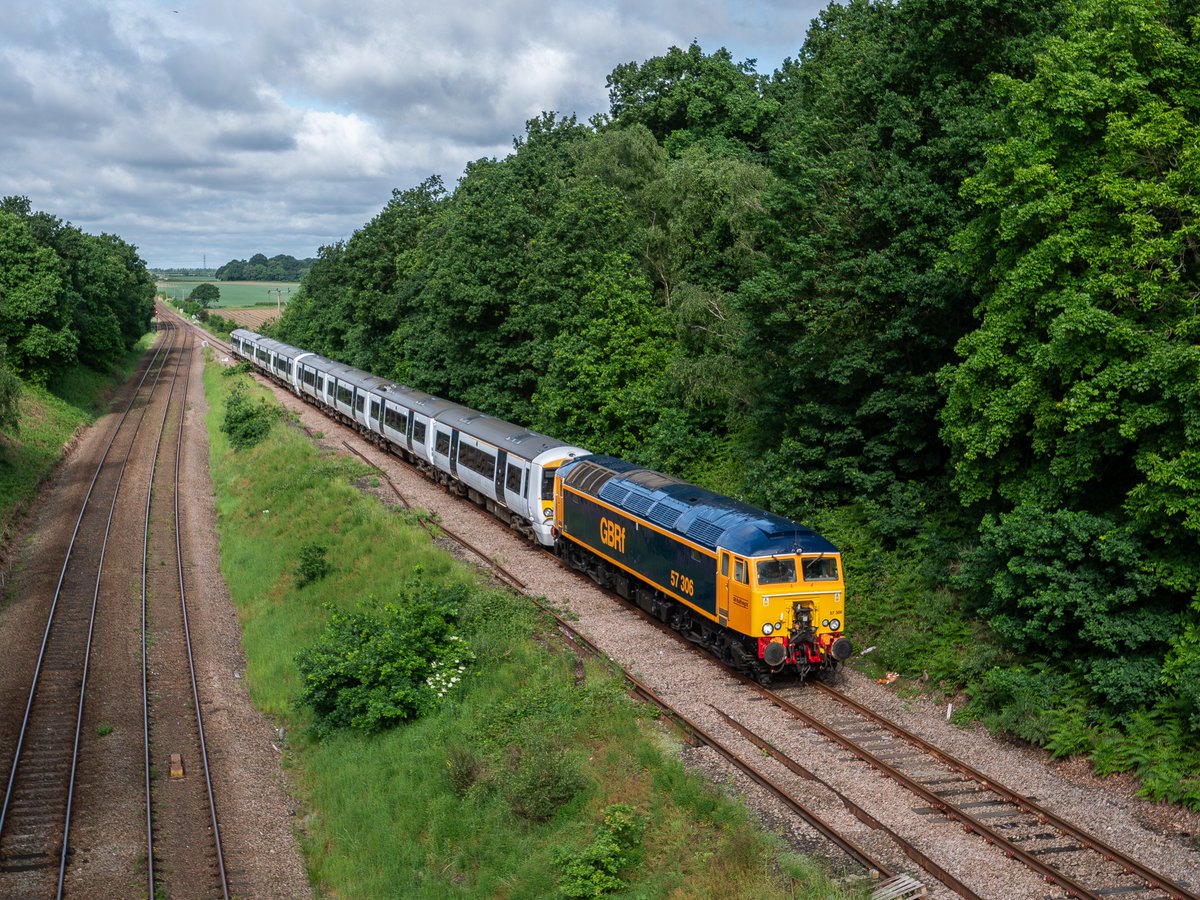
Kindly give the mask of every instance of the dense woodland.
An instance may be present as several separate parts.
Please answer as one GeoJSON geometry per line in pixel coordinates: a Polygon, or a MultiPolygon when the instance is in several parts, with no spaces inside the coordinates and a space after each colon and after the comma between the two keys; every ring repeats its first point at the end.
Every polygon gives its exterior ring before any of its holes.
{"type": "Polygon", "coordinates": [[[695,45],[617,67],[608,78],[610,110],[586,124],[550,112],[530,121],[507,158],[472,161],[452,191],[436,177],[401,191],[349,239],[324,247],[274,332],[275,336],[553,435],[673,473],[817,525],[842,545],[851,579],[850,628],[879,649],[867,662],[970,695],[967,713],[1063,753],[1090,753],[1102,772],[1136,767],[1152,795],[1199,803],[1200,671],[1200,285],[1200,24],[1196,3],[1179,0],[902,0],[892,3],[854,1],[822,13],[799,51],[770,74],[695,45]]]}
{"type": "Polygon", "coordinates": [[[44,386],[80,364],[103,373],[117,365],[150,328],[156,287],[136,248],[112,234],[90,235],[46,212],[33,212],[26,197],[7,197],[0,201],[0,414],[1,424],[12,424],[18,387],[15,378],[44,386]]]}
{"type": "Polygon", "coordinates": [[[316,260],[309,258],[299,260],[289,255],[281,254],[269,258],[261,253],[256,253],[247,260],[231,260],[215,270],[215,279],[225,281],[299,281],[316,260]]]}

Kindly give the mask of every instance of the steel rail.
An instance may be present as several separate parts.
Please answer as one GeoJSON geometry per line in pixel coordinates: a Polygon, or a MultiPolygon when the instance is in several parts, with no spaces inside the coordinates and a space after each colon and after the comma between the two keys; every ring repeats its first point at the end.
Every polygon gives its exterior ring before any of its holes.
{"type": "MultiPolygon", "coordinates": [[[[88,633],[85,645],[76,724],[68,784],[68,791],[56,897],[61,898],[63,894],[70,843],[69,838],[80,744],[96,615],[101,589],[101,585],[111,530],[124,477],[137,438],[149,407],[148,403],[143,407],[127,452],[121,464],[110,504],[100,551],[89,618],[88,633]]],[[[159,369],[151,388],[151,398],[156,389],[166,363],[166,359],[159,369]]],[[[171,384],[172,393],[178,374],[178,360],[171,384]]]]}
{"type": "Polygon", "coordinates": [[[844,795],[833,786],[789,756],[776,748],[769,742],[722,710],[718,709],[710,704],[711,708],[729,725],[757,747],[796,775],[819,784],[840,800],[849,812],[869,827],[883,831],[911,860],[966,900],[984,900],[960,880],[946,870],[911,843],[889,827],[882,823],[844,795]]]}
{"type": "MultiPolygon", "coordinates": [[[[150,472],[146,488],[146,502],[142,538],[142,726],[144,758],[146,818],[146,875],[149,881],[149,896],[155,896],[154,843],[154,811],[151,806],[150,785],[150,711],[149,648],[145,633],[148,628],[148,614],[146,596],[149,579],[148,562],[150,554],[150,511],[154,498],[154,479],[158,464],[158,453],[162,448],[162,441],[170,414],[170,404],[175,396],[175,385],[179,377],[179,369],[184,355],[181,351],[175,362],[175,376],[170,384],[166,405],[162,411],[162,420],[158,426],[158,433],[150,463],[150,472]]],[[[185,382],[184,397],[185,407],[187,400],[187,391],[185,382]]]]}
{"type": "Polygon", "coordinates": [[[166,346],[169,342],[164,340],[147,365],[138,383],[133,390],[120,418],[113,427],[113,431],[93,474],[82,502],[69,542],[48,613],[47,620],[35,665],[29,693],[11,764],[3,805],[0,809],[0,837],[4,834],[5,825],[9,823],[9,815],[20,762],[28,733],[28,727],[43,669],[50,637],[55,622],[63,587],[83,518],[89,506],[97,481],[107,462],[108,456],[132,409],[140,391],[161,358],[158,374],[165,365],[166,346]]]}
{"type": "MultiPolygon", "coordinates": [[[[1183,888],[1099,838],[1000,783],[961,760],[929,743],[917,735],[882,716],[855,700],[825,684],[813,682],[818,689],[873,722],[938,759],[951,768],[978,782],[988,790],[1002,797],[1021,811],[1036,816],[1040,821],[1052,826],[1065,836],[1077,841],[1084,847],[1127,869],[1130,874],[1135,874],[1150,887],[1164,892],[1174,900],[1200,900],[1200,896],[1183,888]]],[[[1011,842],[999,837],[1005,846],[1011,846],[1011,842]]],[[[944,800],[935,809],[947,805],[944,800]]]]}
{"type": "Polygon", "coordinates": [[[181,406],[175,456],[174,499],[174,516],[180,600],[189,671],[208,801],[223,898],[229,899],[229,887],[221,843],[219,822],[214,793],[195,669],[191,636],[187,610],[186,580],[182,560],[182,544],[180,522],[179,476],[187,393],[190,382],[190,364],[185,379],[184,394],[185,401],[181,406]]]}

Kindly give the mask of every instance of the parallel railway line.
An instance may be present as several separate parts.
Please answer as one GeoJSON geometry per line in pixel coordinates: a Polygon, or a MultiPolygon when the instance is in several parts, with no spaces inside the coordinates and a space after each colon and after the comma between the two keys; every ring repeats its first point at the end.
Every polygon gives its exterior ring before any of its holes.
{"type": "Polygon", "coordinates": [[[167,886],[160,873],[173,870],[170,896],[228,896],[210,783],[206,777],[210,829],[196,828],[204,820],[193,811],[169,813],[175,808],[162,737],[208,774],[204,752],[176,740],[171,731],[191,716],[193,733],[201,729],[194,675],[186,697],[164,691],[156,682],[156,666],[175,667],[164,654],[174,642],[168,614],[172,590],[156,582],[171,560],[176,611],[182,606],[183,570],[178,518],[179,459],[189,378],[192,336],[166,318],[164,332],[112,430],[87,487],[66,550],[30,682],[28,698],[10,757],[0,756],[6,787],[0,814],[0,895],[16,897],[123,894],[133,890],[142,866],[150,874],[141,891],[160,897],[167,886]],[[142,671],[138,676],[132,658],[137,642],[131,592],[137,577],[123,569],[131,547],[139,523],[142,527],[142,671]],[[186,823],[186,850],[162,840],[167,830],[157,827],[164,815],[186,823]],[[136,695],[141,694],[142,759],[134,755],[136,695]],[[146,795],[137,798],[126,775],[141,762],[146,795]],[[135,810],[144,807],[145,836],[137,853],[135,810]],[[147,491],[144,513],[133,511],[138,489],[147,491]],[[160,463],[160,451],[173,458],[173,467],[160,463]],[[104,692],[88,684],[92,669],[104,692]],[[148,419],[160,415],[155,437],[148,419]],[[134,474],[146,470],[145,483],[134,474]]]}
{"type": "Polygon", "coordinates": [[[0,810],[0,887],[13,896],[62,894],[70,852],[70,827],[83,729],[87,681],[107,539],[123,476],[151,399],[168,360],[167,342],[161,342],[116,424],[88,486],[66,551],[31,681],[27,702],[8,768],[3,806],[0,810]]]}

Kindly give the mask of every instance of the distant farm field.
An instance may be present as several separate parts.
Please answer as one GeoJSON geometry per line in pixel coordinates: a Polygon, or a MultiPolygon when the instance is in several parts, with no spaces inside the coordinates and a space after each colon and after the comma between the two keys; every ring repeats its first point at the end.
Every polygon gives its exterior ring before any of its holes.
{"type": "Polygon", "coordinates": [[[277,318],[277,311],[274,306],[270,308],[246,308],[222,309],[221,315],[225,318],[237,322],[240,326],[256,331],[267,321],[277,318]]]}
{"type": "Polygon", "coordinates": [[[157,288],[168,296],[178,300],[186,299],[191,290],[201,283],[211,283],[220,290],[220,298],[213,308],[229,309],[234,308],[260,307],[265,310],[269,307],[272,316],[277,313],[277,305],[286,305],[290,295],[298,290],[299,282],[274,282],[260,281],[238,282],[223,282],[212,279],[190,277],[157,281],[157,288]]]}

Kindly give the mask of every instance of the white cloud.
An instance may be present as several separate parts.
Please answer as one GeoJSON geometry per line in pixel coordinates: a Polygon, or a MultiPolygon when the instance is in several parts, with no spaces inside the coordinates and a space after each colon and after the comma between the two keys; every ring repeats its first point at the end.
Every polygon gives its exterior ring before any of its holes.
{"type": "Polygon", "coordinates": [[[645,59],[698,38],[708,53],[725,44],[737,59],[757,55],[765,72],[799,49],[807,23],[823,5],[669,0],[665,3],[501,0],[486,5],[450,0],[437,5],[420,0],[362,0],[354,5],[322,0],[90,0],[0,0],[0,194],[27,194],[34,205],[91,231],[111,231],[138,245],[151,265],[197,265],[205,252],[211,264],[261,251],[313,255],[319,245],[347,237],[386,204],[393,188],[407,188],[436,173],[452,186],[469,160],[506,153],[528,119],[547,109],[586,118],[608,106],[605,77],[617,64],[645,59]]]}

